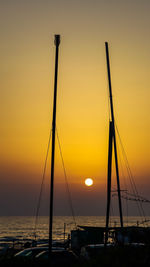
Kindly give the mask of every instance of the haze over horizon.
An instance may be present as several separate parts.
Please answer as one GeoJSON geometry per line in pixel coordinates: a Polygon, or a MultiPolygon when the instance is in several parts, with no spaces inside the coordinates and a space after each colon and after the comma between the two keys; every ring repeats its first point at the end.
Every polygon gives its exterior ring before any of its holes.
{"type": "MultiPolygon", "coordinates": [[[[116,122],[134,177],[140,195],[149,198],[150,179],[150,118],[149,114],[150,84],[150,55],[149,51],[150,43],[149,29],[150,25],[150,2],[146,0],[135,0],[131,1],[115,0],[74,1],[64,0],[33,0],[27,1],[11,0],[0,2],[0,25],[1,33],[0,52],[1,60],[0,64],[1,80],[0,130],[1,134],[0,147],[0,200],[1,204],[0,215],[34,215],[40,188],[49,134],[51,128],[52,114],[55,52],[54,39],[54,34],[60,34],[61,38],[59,64],[57,114],[57,128],[61,144],[67,175],[76,215],[105,215],[108,147],[109,116],[108,89],[105,49],[105,41],[108,41],[109,45],[113,96],[116,122]],[[85,188],[84,179],[90,176],[94,181],[94,185],[90,188],[85,188]]],[[[70,215],[68,204],[64,177],[58,142],[56,142],[55,173],[55,215],[70,215]]],[[[48,202],[50,169],[50,151],[48,163],[41,214],[48,214],[48,202]]],[[[121,188],[125,189],[128,182],[121,154],[121,148],[118,141],[121,188]]],[[[130,215],[136,215],[134,203],[130,211],[130,215]]],[[[149,208],[148,203],[146,207],[147,216],[149,208]]],[[[115,181],[113,177],[113,185],[115,188],[115,181]]]]}

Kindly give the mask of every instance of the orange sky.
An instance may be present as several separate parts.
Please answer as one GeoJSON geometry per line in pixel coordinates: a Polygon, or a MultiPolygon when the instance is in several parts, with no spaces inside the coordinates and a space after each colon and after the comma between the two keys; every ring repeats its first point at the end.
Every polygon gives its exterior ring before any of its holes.
{"type": "MultiPolygon", "coordinates": [[[[37,1],[25,1],[13,0],[0,3],[1,30],[0,53],[1,58],[0,65],[1,80],[0,130],[1,134],[0,145],[0,161],[1,181],[6,184],[15,183],[40,184],[52,117],[52,110],[55,49],[52,36],[56,33],[61,34],[60,54],[59,61],[58,92],[57,127],[61,143],[67,173],[70,184],[78,187],[82,186],[86,177],[93,177],[97,189],[101,194],[106,183],[107,168],[109,111],[108,106],[108,88],[104,42],[108,41],[109,45],[112,80],[112,85],[116,122],[132,169],[137,183],[149,186],[150,162],[150,143],[149,139],[150,131],[149,101],[150,97],[150,56],[149,52],[150,42],[149,30],[150,26],[149,12],[150,8],[150,2],[146,0],[120,1],[115,0],[109,1],[100,0],[88,1],[51,0],[37,1]]],[[[57,144],[56,147],[56,172],[55,179],[57,184],[64,183],[62,166],[57,144]]],[[[50,178],[48,172],[46,182],[50,178]]]]}

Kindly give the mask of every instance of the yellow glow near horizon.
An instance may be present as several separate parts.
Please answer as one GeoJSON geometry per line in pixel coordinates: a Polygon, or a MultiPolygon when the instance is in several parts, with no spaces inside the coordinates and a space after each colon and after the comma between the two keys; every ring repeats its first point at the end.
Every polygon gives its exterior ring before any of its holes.
{"type": "MultiPolygon", "coordinates": [[[[109,120],[108,103],[108,85],[104,41],[108,41],[109,47],[110,61],[115,118],[130,164],[134,174],[146,181],[150,172],[150,144],[149,140],[150,130],[150,123],[149,106],[150,92],[149,88],[150,82],[150,58],[149,54],[150,38],[149,31],[150,19],[149,15],[150,1],[137,1],[136,9],[134,1],[109,1],[109,5],[106,1],[44,1],[38,2],[34,0],[28,1],[9,0],[1,2],[1,43],[1,60],[0,64],[2,93],[1,97],[0,114],[1,118],[0,161],[4,168],[10,171],[5,177],[6,182],[13,177],[18,177],[18,169],[22,171],[18,180],[28,182],[32,179],[34,183],[39,182],[43,168],[52,117],[54,70],[55,54],[54,33],[61,33],[61,38],[59,60],[58,83],[57,114],[56,122],[67,172],[70,178],[70,183],[82,184],[82,177],[91,176],[95,178],[94,182],[106,183],[107,172],[109,120]],[[57,11],[57,20],[55,15],[57,11]]],[[[56,143],[55,172],[57,177],[62,181],[62,163],[56,143]]]]}

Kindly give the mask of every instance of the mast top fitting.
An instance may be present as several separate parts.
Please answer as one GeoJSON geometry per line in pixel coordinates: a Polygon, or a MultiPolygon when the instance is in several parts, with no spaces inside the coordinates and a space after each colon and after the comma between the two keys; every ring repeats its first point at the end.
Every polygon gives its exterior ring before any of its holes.
{"type": "Polygon", "coordinates": [[[60,42],[60,35],[55,35],[54,45],[55,44],[57,46],[59,46],[60,42]]]}

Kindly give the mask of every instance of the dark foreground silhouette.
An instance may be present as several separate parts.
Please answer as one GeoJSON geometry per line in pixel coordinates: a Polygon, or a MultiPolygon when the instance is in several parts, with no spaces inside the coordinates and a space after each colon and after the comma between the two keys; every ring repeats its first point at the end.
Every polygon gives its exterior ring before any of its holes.
{"type": "Polygon", "coordinates": [[[65,266],[66,267],[78,267],[76,266],[83,267],[99,267],[97,266],[104,267],[108,266],[113,267],[134,267],[132,266],[141,267],[146,267],[150,266],[150,247],[148,246],[146,247],[141,248],[122,247],[108,248],[104,250],[96,255],[95,255],[90,259],[86,260],[80,257],[74,262],[71,260],[67,259],[63,260],[64,259],[58,258],[56,259],[51,262],[48,260],[44,260],[20,259],[15,259],[13,256],[13,252],[11,251],[5,255],[0,257],[0,267],[6,266],[13,267],[23,267],[27,266],[27,267],[31,266],[35,267],[42,266],[52,266],[57,267],[57,266],[61,267],[65,266]]]}

